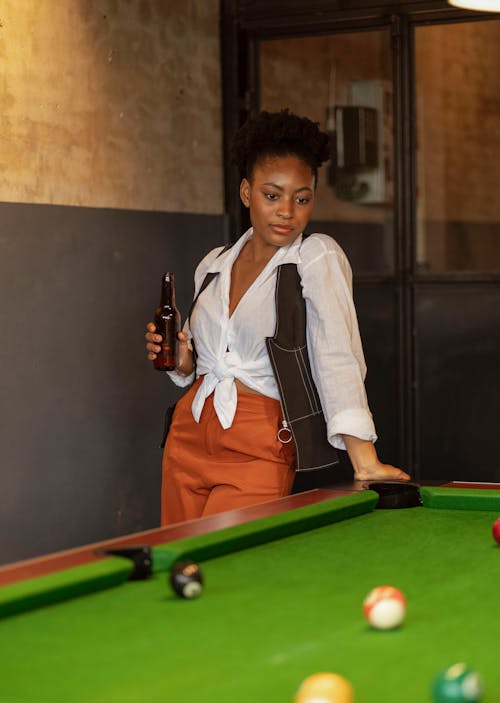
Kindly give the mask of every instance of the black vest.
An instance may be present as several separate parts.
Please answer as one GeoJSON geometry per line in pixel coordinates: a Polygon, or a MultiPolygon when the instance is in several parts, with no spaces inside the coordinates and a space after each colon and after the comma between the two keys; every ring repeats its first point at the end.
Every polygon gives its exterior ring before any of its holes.
{"type": "Polygon", "coordinates": [[[276,325],[274,337],[266,338],[266,345],[278,387],[284,416],[291,429],[296,449],[296,469],[300,471],[324,468],[337,464],[339,460],[336,450],[328,441],[326,423],[317,389],[312,376],[308,352],[306,334],[306,308],[299,275],[296,264],[289,263],[278,266],[275,298],[276,304],[276,325]]]}
{"type": "MultiPolygon", "coordinates": [[[[278,266],[275,296],[276,308],[276,326],[274,336],[266,338],[266,344],[279,392],[283,415],[292,433],[296,450],[296,471],[304,471],[325,468],[337,464],[339,460],[336,449],[328,442],[326,423],[317,389],[312,377],[308,353],[306,335],[306,307],[302,292],[301,281],[296,264],[289,263],[278,266]]],[[[189,317],[200,294],[218,273],[208,273],[205,278],[190,308],[189,317]]]]}

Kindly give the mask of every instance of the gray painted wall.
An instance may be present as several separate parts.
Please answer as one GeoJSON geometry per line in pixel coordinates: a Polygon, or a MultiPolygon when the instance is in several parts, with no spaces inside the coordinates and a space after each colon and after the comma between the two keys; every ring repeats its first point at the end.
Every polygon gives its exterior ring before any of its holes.
{"type": "Polygon", "coordinates": [[[168,269],[176,272],[178,304],[184,316],[192,295],[193,268],[207,250],[226,241],[225,217],[54,206],[0,203],[0,325],[2,332],[0,356],[0,562],[9,562],[158,525],[161,451],[158,447],[164,409],[180,393],[145,360],[144,328],[159,300],[161,271],[168,269]]]}

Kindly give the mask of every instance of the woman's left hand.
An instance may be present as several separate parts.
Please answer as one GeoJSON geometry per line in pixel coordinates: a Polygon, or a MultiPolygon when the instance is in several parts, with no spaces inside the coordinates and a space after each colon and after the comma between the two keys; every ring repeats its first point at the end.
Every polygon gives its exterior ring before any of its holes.
{"type": "Polygon", "coordinates": [[[398,468],[391,465],[382,463],[378,458],[376,450],[372,442],[368,440],[364,440],[350,435],[342,435],[348,454],[354,469],[354,480],[401,480],[405,481],[411,479],[410,475],[398,468]]]}
{"type": "Polygon", "coordinates": [[[398,468],[391,465],[382,463],[377,458],[377,461],[367,466],[361,467],[356,471],[354,473],[354,480],[375,480],[388,481],[397,480],[406,481],[411,479],[410,475],[398,468]]]}
{"type": "Polygon", "coordinates": [[[193,347],[189,340],[187,333],[180,331],[177,336],[178,340],[178,348],[177,371],[184,376],[190,375],[193,371],[194,366],[193,363],[193,347]]]}

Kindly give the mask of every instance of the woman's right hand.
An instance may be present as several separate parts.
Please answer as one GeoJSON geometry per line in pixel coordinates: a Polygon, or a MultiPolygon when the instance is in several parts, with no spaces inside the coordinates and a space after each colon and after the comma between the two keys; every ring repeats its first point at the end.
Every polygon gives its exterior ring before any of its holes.
{"type": "Polygon", "coordinates": [[[146,343],[147,356],[148,360],[153,361],[156,359],[157,355],[161,352],[161,348],[162,336],[156,333],[156,325],[152,322],[147,323],[147,331],[145,335],[146,343]]]}
{"type": "MultiPolygon", "coordinates": [[[[177,335],[178,339],[178,349],[177,370],[181,375],[188,376],[193,372],[193,348],[186,333],[180,330],[177,335]]],[[[156,325],[152,322],[147,323],[147,331],[145,335],[147,355],[148,360],[154,361],[161,350],[162,336],[156,333],[156,325]]]]}

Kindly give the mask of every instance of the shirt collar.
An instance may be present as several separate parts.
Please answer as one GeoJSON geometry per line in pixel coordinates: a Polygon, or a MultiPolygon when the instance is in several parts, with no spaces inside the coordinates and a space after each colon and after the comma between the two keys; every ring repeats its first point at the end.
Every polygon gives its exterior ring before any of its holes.
{"type": "MultiPolygon", "coordinates": [[[[252,226],[237,240],[233,246],[223,253],[216,257],[208,269],[209,273],[219,273],[227,267],[231,267],[245,244],[252,238],[253,232],[252,226]]],[[[301,233],[291,244],[278,249],[270,261],[273,263],[273,268],[286,263],[298,263],[300,257],[299,252],[303,236],[301,233]]]]}

